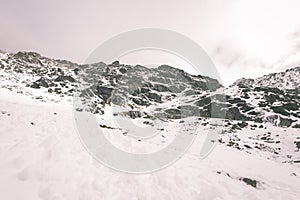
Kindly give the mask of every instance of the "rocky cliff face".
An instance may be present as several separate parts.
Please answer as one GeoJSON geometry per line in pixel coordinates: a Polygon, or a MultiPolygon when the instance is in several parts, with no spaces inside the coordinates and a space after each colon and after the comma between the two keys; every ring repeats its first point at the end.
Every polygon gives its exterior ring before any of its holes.
{"type": "Polygon", "coordinates": [[[148,127],[150,131],[158,131],[160,135],[158,142],[165,143],[167,138],[173,133],[172,123],[188,134],[197,134],[197,128],[201,126],[204,130],[215,129],[210,122],[209,118],[225,118],[222,130],[217,141],[212,141],[243,151],[256,154],[258,152],[269,159],[277,159],[281,162],[300,163],[299,150],[300,107],[299,82],[299,67],[287,70],[280,73],[270,74],[257,79],[240,79],[228,88],[224,88],[218,81],[209,77],[191,75],[179,69],[165,65],[150,69],[139,65],[134,66],[121,64],[117,61],[111,64],[99,63],[81,65],[67,61],[48,58],[33,52],[20,52],[15,54],[1,52],[0,57],[0,88],[5,88],[45,102],[60,102],[74,105],[75,109],[80,112],[89,111],[100,117],[99,127],[104,130],[113,132],[112,136],[118,133],[125,137],[133,130],[121,126],[117,127],[109,122],[118,119],[133,121],[148,127]],[[288,129],[289,134],[285,134],[288,129]]]}
{"type": "Polygon", "coordinates": [[[258,123],[270,123],[283,127],[296,127],[300,117],[299,82],[300,68],[298,67],[281,72],[267,75],[257,79],[240,79],[228,88],[224,88],[214,79],[208,77],[191,75],[179,69],[165,65],[150,69],[139,65],[133,66],[121,64],[117,61],[111,64],[99,63],[81,65],[67,61],[47,58],[33,52],[20,52],[15,54],[7,53],[0,53],[0,73],[1,87],[27,94],[42,100],[47,98],[58,101],[59,98],[72,98],[75,91],[80,92],[80,98],[84,99],[85,104],[90,112],[104,114],[105,106],[113,104],[125,108],[121,111],[115,111],[114,115],[127,116],[131,118],[166,119],[178,119],[193,116],[197,116],[206,118],[213,117],[223,117],[229,120],[252,121],[258,123]]]}
{"type": "Polygon", "coordinates": [[[236,100],[235,104],[242,113],[245,119],[254,117],[255,115],[258,121],[270,122],[276,125],[284,127],[288,127],[300,119],[300,97],[299,93],[300,89],[299,81],[298,77],[300,77],[300,67],[289,69],[284,72],[270,74],[256,79],[241,79],[237,81],[227,89],[228,96],[236,96],[236,100]]]}

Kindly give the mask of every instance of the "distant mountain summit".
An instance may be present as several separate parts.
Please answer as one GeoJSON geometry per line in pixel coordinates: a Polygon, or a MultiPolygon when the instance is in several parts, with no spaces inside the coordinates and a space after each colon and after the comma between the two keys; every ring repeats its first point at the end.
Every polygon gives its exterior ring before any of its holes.
{"type": "Polygon", "coordinates": [[[231,85],[231,86],[238,85],[242,85],[250,87],[264,87],[277,88],[283,90],[299,89],[300,87],[300,83],[299,79],[300,75],[300,66],[297,67],[288,69],[284,72],[274,73],[272,73],[256,79],[247,79],[243,78],[238,80],[231,85]]]}

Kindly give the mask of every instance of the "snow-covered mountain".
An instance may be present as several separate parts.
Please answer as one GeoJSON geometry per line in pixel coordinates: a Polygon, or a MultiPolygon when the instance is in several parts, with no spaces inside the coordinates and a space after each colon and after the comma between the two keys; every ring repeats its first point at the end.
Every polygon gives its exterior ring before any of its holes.
{"type": "Polygon", "coordinates": [[[264,87],[277,88],[283,90],[289,90],[298,89],[300,88],[299,77],[300,71],[300,67],[294,67],[296,68],[291,68],[286,70],[285,72],[273,73],[264,76],[256,79],[247,79],[243,78],[236,81],[232,86],[242,84],[249,87],[251,86],[260,87],[264,87]]]}
{"type": "Polygon", "coordinates": [[[270,74],[257,79],[241,79],[225,89],[218,81],[210,77],[190,75],[182,70],[165,65],[150,69],[139,65],[134,66],[121,64],[117,61],[111,64],[99,63],[81,65],[63,60],[52,59],[33,52],[6,53],[0,52],[0,166],[0,189],[0,195],[9,199],[18,199],[25,196],[31,199],[184,199],[295,199],[300,196],[300,153],[300,101],[299,66],[280,73],[270,74]],[[100,128],[114,145],[126,151],[143,153],[160,149],[169,144],[176,136],[176,129],[196,136],[195,142],[187,153],[171,167],[153,174],[135,176],[117,173],[97,164],[81,146],[72,121],[72,105],[78,113],[86,111],[95,113],[100,128]],[[210,156],[202,162],[197,155],[205,134],[213,127],[209,120],[213,118],[225,118],[218,140],[210,142],[219,144],[210,156]],[[138,130],[123,126],[127,123],[114,123],[128,120],[158,133],[156,137],[144,140],[128,137],[138,130]],[[80,99],[80,104],[76,104],[76,97],[80,99]]]}
{"type": "Polygon", "coordinates": [[[149,69],[139,65],[133,66],[121,64],[117,61],[111,64],[100,63],[81,65],[67,61],[47,58],[32,52],[20,52],[15,54],[5,53],[1,55],[0,63],[2,87],[21,92],[27,92],[34,96],[32,93],[44,94],[37,98],[42,98],[72,97],[76,85],[89,85],[85,90],[91,90],[97,101],[89,107],[96,113],[102,113],[105,105],[115,104],[130,110],[129,115],[135,112],[134,117],[156,117],[171,119],[193,116],[208,117],[224,117],[231,120],[238,120],[260,122],[269,122],[282,127],[296,126],[300,118],[299,83],[298,78],[300,72],[299,67],[290,69],[285,72],[267,75],[255,80],[249,79],[240,79],[228,88],[224,88],[214,79],[200,75],[195,76],[170,66],[163,65],[153,69],[149,69]],[[211,113],[213,107],[219,112],[211,113]]]}
{"type": "Polygon", "coordinates": [[[246,119],[252,116],[256,116],[257,121],[270,122],[276,125],[286,127],[292,126],[293,123],[296,124],[300,117],[300,99],[299,94],[300,88],[298,76],[300,78],[300,67],[289,69],[284,72],[274,73],[255,79],[239,79],[227,89],[228,95],[237,96],[237,100],[241,106],[240,110],[243,110],[244,118],[246,119]]]}

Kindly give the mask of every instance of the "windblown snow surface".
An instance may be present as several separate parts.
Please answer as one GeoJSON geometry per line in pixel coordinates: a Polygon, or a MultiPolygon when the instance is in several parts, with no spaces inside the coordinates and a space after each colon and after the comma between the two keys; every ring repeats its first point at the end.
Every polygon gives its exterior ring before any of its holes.
{"type": "MultiPolygon", "coordinates": [[[[32,99],[22,94],[18,94],[8,90],[1,89],[0,104],[0,191],[1,199],[11,200],[28,199],[52,199],[68,199],[72,200],[81,199],[208,199],[299,199],[300,193],[300,167],[288,163],[284,163],[258,151],[243,151],[223,145],[217,145],[209,156],[203,160],[199,158],[199,144],[202,138],[201,131],[205,134],[206,127],[200,127],[199,135],[189,150],[179,161],[167,168],[154,173],[141,175],[131,175],[117,172],[103,166],[91,157],[82,145],[74,124],[72,106],[66,102],[60,104],[40,101],[32,99]]],[[[293,140],[288,138],[297,134],[296,129],[287,129],[283,133],[282,128],[269,127],[269,131],[273,134],[279,134],[278,138],[285,142],[278,145],[286,151],[293,140]]],[[[264,133],[254,132],[248,129],[240,134],[245,138],[264,133]]]]}

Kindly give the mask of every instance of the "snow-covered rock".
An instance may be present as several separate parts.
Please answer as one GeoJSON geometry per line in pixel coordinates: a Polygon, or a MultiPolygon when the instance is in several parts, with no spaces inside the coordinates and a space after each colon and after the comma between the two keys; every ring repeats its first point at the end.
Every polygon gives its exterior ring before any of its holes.
{"type": "Polygon", "coordinates": [[[241,79],[225,89],[218,81],[209,77],[191,75],[179,69],[165,65],[149,69],[140,65],[133,66],[121,64],[117,61],[109,65],[102,62],[91,64],[78,64],[67,61],[48,58],[33,52],[20,52],[15,54],[11,53],[0,53],[0,196],[6,199],[97,199],[290,199],[297,199],[300,195],[300,153],[300,127],[299,66],[280,73],[270,74],[257,79],[241,79]],[[176,129],[196,136],[195,141],[187,153],[177,162],[168,168],[153,174],[141,175],[130,175],[117,173],[99,164],[85,151],[80,142],[73,119],[74,108],[77,112],[89,111],[95,114],[99,128],[114,145],[127,151],[135,151],[144,153],[166,147],[176,136],[176,129]],[[225,118],[224,125],[217,141],[209,141],[218,145],[207,158],[202,161],[199,157],[199,147],[210,129],[215,129],[210,122],[210,118],[225,118]],[[155,130],[158,134],[150,140],[139,139],[128,137],[139,130],[115,122],[119,120],[128,121],[140,127],[147,127],[151,130],[155,130]],[[81,104],[76,104],[76,98],[80,100],[81,104]]]}

